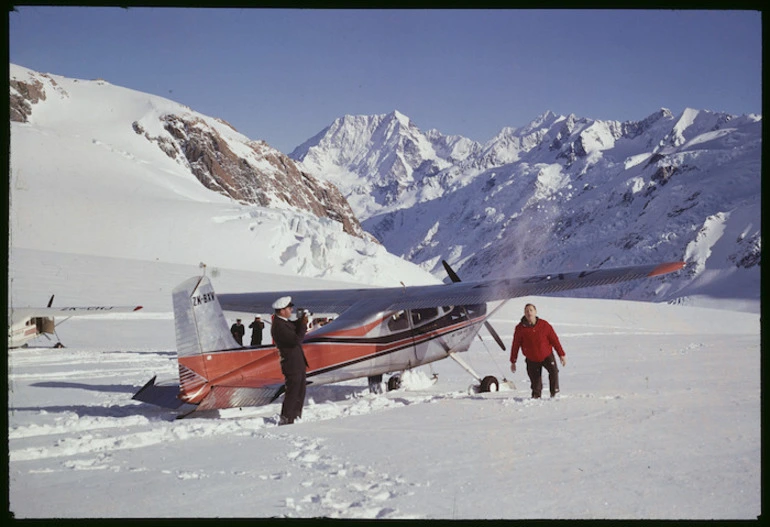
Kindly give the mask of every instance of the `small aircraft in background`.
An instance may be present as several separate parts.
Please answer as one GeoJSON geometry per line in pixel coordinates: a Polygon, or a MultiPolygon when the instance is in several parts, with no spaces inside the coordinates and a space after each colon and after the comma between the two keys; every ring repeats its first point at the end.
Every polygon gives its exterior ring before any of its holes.
{"type": "Polygon", "coordinates": [[[500,384],[495,376],[479,376],[458,355],[468,349],[482,327],[486,326],[504,350],[504,345],[487,321],[505,302],[488,312],[486,303],[524,296],[537,295],[658,276],[680,270],[684,262],[667,263],[513,278],[460,282],[456,274],[445,264],[453,283],[410,287],[313,290],[217,294],[205,274],[187,280],[176,287],[172,294],[176,335],[179,378],[158,384],[154,376],[132,397],[136,400],[175,409],[186,403],[196,407],[190,412],[270,404],[285,391],[278,349],[273,345],[240,347],[231,334],[222,310],[269,314],[276,298],[289,295],[301,311],[339,314],[331,322],[307,333],[302,345],[308,362],[307,381],[309,385],[320,385],[368,377],[371,389],[385,374],[396,374],[388,380],[388,389],[398,388],[400,372],[446,358],[452,358],[480,382],[479,392],[496,391],[500,384]]]}
{"type": "MultiPolygon", "coordinates": [[[[13,307],[9,309],[11,319],[8,336],[8,348],[18,348],[42,334],[50,339],[49,335],[56,335],[55,327],[72,317],[99,315],[107,313],[132,312],[142,309],[142,306],[96,306],[74,307],[52,307],[54,295],[52,295],[46,307],[25,307],[21,308],[13,307]],[[54,317],[65,317],[57,323],[54,317]]],[[[62,347],[58,337],[56,347],[62,347]]]]}

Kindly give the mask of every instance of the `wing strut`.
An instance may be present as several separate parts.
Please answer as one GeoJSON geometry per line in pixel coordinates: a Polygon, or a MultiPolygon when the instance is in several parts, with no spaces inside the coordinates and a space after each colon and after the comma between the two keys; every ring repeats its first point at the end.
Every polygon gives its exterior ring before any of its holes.
{"type": "MultiPolygon", "coordinates": [[[[504,351],[506,350],[505,345],[499,335],[493,327],[489,322],[485,320],[484,325],[498,345],[504,351]]],[[[442,260],[442,263],[449,277],[454,284],[462,281],[459,277],[445,260],[442,260]]]]}
{"type": "Polygon", "coordinates": [[[473,377],[480,382],[482,381],[482,378],[462,359],[458,356],[457,352],[449,351],[447,354],[473,377]]]}

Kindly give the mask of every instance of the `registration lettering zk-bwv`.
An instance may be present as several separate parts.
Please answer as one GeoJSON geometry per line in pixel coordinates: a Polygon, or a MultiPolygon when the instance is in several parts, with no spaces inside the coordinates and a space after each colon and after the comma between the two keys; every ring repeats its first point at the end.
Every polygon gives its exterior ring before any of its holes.
{"type": "Polygon", "coordinates": [[[212,301],[215,299],[215,295],[213,292],[209,292],[202,295],[199,295],[192,297],[193,306],[198,306],[212,301]]]}

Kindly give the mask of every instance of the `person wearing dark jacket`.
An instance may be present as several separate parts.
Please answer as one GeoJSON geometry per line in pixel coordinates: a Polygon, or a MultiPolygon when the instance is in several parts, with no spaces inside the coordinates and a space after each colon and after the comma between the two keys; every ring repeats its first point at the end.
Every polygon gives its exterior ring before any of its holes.
{"type": "Polygon", "coordinates": [[[294,321],[289,320],[292,313],[293,304],[289,295],[278,299],[272,304],[275,314],[271,329],[271,336],[279,351],[281,368],[285,381],[285,393],[280,416],[279,425],[291,424],[296,419],[301,417],[306,391],[306,372],[308,364],[301,345],[307,330],[307,314],[294,321]]]}
{"type": "Polygon", "coordinates": [[[546,321],[537,317],[537,308],[532,304],[526,304],[521,322],[515,328],[510,357],[511,371],[515,373],[518,354],[520,347],[525,357],[528,375],[531,380],[532,398],[540,398],[542,390],[542,368],[546,369],[549,374],[550,396],[554,397],[559,391],[558,368],[553,352],[554,348],[558,354],[562,365],[566,367],[566,359],[564,350],[552,326],[546,321]]]}
{"type": "Polygon", "coordinates": [[[235,323],[231,327],[231,332],[238,344],[242,346],[243,344],[242,340],[245,333],[245,328],[241,322],[241,319],[237,319],[235,323]]]}
{"type": "Polygon", "coordinates": [[[248,326],[252,330],[250,346],[261,346],[264,326],[264,322],[262,322],[260,316],[256,316],[253,322],[248,326]]]}

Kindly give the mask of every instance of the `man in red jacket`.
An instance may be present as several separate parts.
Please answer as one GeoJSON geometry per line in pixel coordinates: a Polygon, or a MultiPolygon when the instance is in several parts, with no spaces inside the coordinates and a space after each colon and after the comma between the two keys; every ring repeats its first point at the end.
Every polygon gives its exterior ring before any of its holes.
{"type": "Polygon", "coordinates": [[[511,371],[515,373],[519,348],[521,348],[526,360],[527,372],[531,381],[532,398],[540,398],[542,390],[542,367],[548,371],[551,398],[559,392],[558,369],[553,353],[552,348],[556,350],[563,366],[566,366],[566,360],[565,353],[555,332],[550,324],[546,321],[537,317],[537,308],[532,304],[526,304],[521,322],[515,328],[510,358],[511,364],[511,371]]]}

